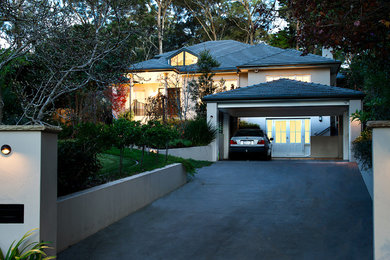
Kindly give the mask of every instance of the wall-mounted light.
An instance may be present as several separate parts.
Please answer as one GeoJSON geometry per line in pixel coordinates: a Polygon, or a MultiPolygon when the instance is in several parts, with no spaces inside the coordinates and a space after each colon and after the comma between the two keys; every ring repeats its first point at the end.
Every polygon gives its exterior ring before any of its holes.
{"type": "Polygon", "coordinates": [[[9,155],[10,154],[12,150],[10,146],[5,144],[6,145],[1,146],[1,153],[5,155],[9,155]]]}
{"type": "Polygon", "coordinates": [[[323,120],[322,116],[319,116],[319,121],[322,122],[323,120]]]}

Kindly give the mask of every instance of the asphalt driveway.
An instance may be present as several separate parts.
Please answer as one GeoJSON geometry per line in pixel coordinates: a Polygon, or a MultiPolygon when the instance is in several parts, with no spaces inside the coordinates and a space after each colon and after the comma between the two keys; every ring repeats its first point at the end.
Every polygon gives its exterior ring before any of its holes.
{"type": "Polygon", "coordinates": [[[59,260],[94,259],[223,259],[333,259],[372,259],[373,252],[372,247],[372,203],[356,164],[341,162],[303,161],[223,161],[201,169],[193,181],[143,209],[125,218],[66,250],[59,255],[59,260]]]}

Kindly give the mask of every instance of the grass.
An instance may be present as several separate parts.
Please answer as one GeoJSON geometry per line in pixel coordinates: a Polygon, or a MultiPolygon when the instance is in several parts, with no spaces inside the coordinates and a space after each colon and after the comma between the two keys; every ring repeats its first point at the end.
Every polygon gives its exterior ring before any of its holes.
{"type": "Polygon", "coordinates": [[[172,156],[168,156],[168,160],[165,162],[165,154],[158,154],[145,152],[144,160],[142,166],[140,163],[142,151],[134,149],[125,149],[124,153],[123,168],[123,174],[119,176],[119,149],[113,148],[103,153],[98,155],[98,159],[102,165],[102,168],[99,172],[100,177],[103,177],[109,181],[129,176],[143,172],[148,171],[155,169],[160,168],[173,163],[182,163],[186,169],[187,173],[194,175],[196,168],[200,168],[206,166],[212,165],[212,162],[204,161],[200,161],[189,159],[185,159],[177,157],[172,156]]]}

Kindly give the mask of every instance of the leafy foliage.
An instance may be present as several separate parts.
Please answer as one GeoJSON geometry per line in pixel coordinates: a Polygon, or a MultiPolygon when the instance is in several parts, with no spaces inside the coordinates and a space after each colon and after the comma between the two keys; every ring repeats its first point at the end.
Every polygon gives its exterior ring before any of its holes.
{"type": "Polygon", "coordinates": [[[372,168],[372,131],[370,130],[364,130],[359,137],[354,140],[352,146],[352,150],[356,159],[362,163],[363,167],[368,168],[372,168]]]}
{"type": "Polygon", "coordinates": [[[148,127],[145,132],[145,137],[148,141],[148,145],[152,147],[159,148],[159,149],[168,147],[169,142],[178,136],[177,130],[173,128],[168,125],[161,124],[159,121],[149,121],[148,123],[148,127]]]}
{"type": "Polygon", "coordinates": [[[350,70],[347,75],[347,83],[350,88],[357,89],[364,91],[366,95],[364,99],[364,106],[363,111],[357,111],[353,115],[353,119],[361,121],[364,126],[367,121],[378,120],[390,120],[390,90],[389,86],[390,82],[390,65],[389,61],[381,61],[377,56],[370,52],[365,53],[361,54],[354,57],[351,63],[350,70]]]}
{"type": "Polygon", "coordinates": [[[120,155],[119,174],[122,175],[123,158],[123,154],[124,148],[135,144],[139,140],[141,135],[141,131],[139,122],[131,121],[124,119],[119,119],[114,121],[113,125],[110,128],[110,132],[112,145],[120,150],[120,155]]]}
{"type": "Polygon", "coordinates": [[[289,3],[294,16],[300,23],[298,34],[298,38],[302,46],[306,47],[306,50],[316,45],[342,50],[346,53],[359,53],[366,50],[370,50],[384,58],[390,55],[389,48],[390,26],[390,2],[386,0],[373,0],[363,1],[353,0],[337,1],[291,0],[289,3]]]}
{"type": "Polygon", "coordinates": [[[207,145],[213,141],[216,138],[217,130],[213,128],[209,121],[208,123],[205,118],[199,118],[197,119],[188,121],[186,124],[184,133],[184,137],[192,142],[192,144],[198,146],[207,145]]]}
{"type": "Polygon", "coordinates": [[[217,67],[220,65],[217,60],[216,61],[208,51],[202,51],[199,55],[198,63],[197,63],[199,71],[201,74],[198,79],[190,82],[191,99],[195,102],[195,109],[198,117],[206,117],[206,103],[204,103],[202,99],[206,96],[218,92],[223,91],[224,87],[219,86],[214,83],[213,76],[216,74],[211,70],[215,67],[217,67]]]}
{"type": "Polygon", "coordinates": [[[50,243],[46,242],[40,242],[26,243],[29,237],[31,237],[36,229],[32,229],[25,234],[18,242],[14,241],[9,248],[4,256],[2,251],[0,248],[0,260],[46,260],[55,259],[55,256],[48,256],[43,250],[51,248],[47,246],[50,243]]]}
{"type": "Polygon", "coordinates": [[[117,84],[117,85],[108,90],[107,96],[109,97],[111,103],[111,107],[113,111],[118,114],[124,112],[125,103],[126,103],[130,90],[128,86],[124,84],[117,84]]]}
{"type": "Polygon", "coordinates": [[[252,123],[242,120],[240,120],[239,124],[239,128],[242,129],[247,128],[256,129],[260,129],[260,126],[258,124],[252,123]]]}
{"type": "Polygon", "coordinates": [[[85,123],[77,126],[73,131],[74,139],[63,140],[59,140],[58,145],[58,195],[61,196],[92,186],[94,183],[99,181],[96,175],[101,168],[101,164],[97,158],[97,154],[111,147],[111,140],[107,126],[102,124],[85,123]]]}

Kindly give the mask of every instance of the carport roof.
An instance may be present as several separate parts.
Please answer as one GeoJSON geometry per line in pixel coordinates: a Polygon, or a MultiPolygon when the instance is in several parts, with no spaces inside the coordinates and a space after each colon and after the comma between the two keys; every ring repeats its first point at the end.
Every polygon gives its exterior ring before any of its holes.
{"type": "Polygon", "coordinates": [[[207,102],[212,101],[244,100],[282,99],[298,99],[321,98],[345,98],[352,99],[350,98],[360,99],[364,97],[364,93],[360,91],[326,85],[314,83],[310,83],[287,79],[281,79],[273,81],[258,84],[246,87],[239,88],[232,90],[218,93],[206,96],[202,99],[207,102]]]}

